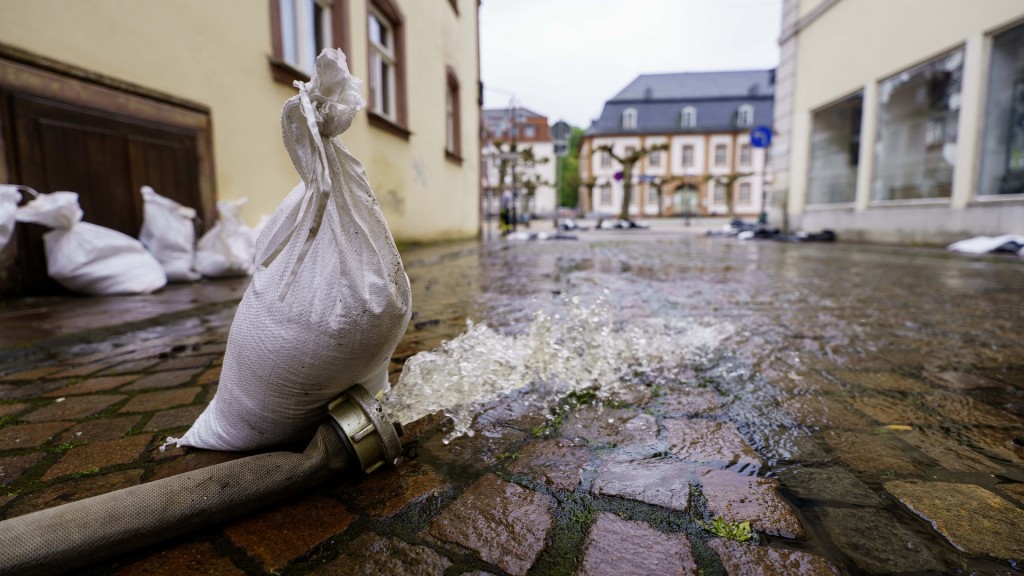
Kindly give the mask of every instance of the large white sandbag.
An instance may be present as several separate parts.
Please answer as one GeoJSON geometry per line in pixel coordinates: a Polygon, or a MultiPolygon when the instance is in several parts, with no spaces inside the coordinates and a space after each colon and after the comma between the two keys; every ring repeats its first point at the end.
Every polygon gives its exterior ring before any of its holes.
{"type": "Polygon", "coordinates": [[[160,264],[139,241],[117,231],[82,221],[82,211],[78,202],[78,194],[73,192],[56,192],[40,195],[17,211],[17,221],[35,223],[54,228],[43,236],[49,276],[70,290],[95,295],[129,294],[150,293],[166,286],[166,276],[160,264]]]}
{"type": "Polygon", "coordinates": [[[391,354],[404,333],[411,313],[410,287],[400,257],[381,210],[359,161],[334,137],[346,130],[363,105],[359,80],[350,75],[342,51],[329,49],[320,54],[310,83],[295,82],[300,92],[286,102],[282,111],[283,141],[303,181],[285,198],[257,238],[256,271],[233,320],[218,388],[213,400],[178,444],[221,450],[256,450],[309,439],[326,417],[326,405],[351,385],[362,384],[373,394],[388,387],[387,373],[391,354]]]}
{"type": "Polygon", "coordinates": [[[170,282],[193,281],[200,279],[201,275],[193,269],[195,254],[195,234],[194,221],[196,217],[196,211],[157,193],[151,186],[142,186],[140,190],[144,202],[143,219],[139,240],[161,264],[170,282]]]}
{"type": "Polygon", "coordinates": [[[0,185],[0,251],[4,248],[13,234],[14,227],[16,222],[15,217],[17,210],[17,206],[21,199],[21,194],[18,188],[13,185],[0,185]]]}
{"type": "Polygon", "coordinates": [[[195,259],[195,269],[205,277],[227,277],[248,275],[252,274],[254,265],[255,239],[252,232],[245,224],[241,216],[242,211],[249,198],[244,197],[234,200],[219,200],[217,204],[219,219],[198,241],[195,259]]]}

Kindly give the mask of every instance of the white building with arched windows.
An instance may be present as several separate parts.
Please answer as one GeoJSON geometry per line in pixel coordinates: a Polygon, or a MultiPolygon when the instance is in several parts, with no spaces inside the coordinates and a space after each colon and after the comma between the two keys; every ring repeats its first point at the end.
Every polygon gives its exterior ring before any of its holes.
{"type": "Polygon", "coordinates": [[[744,71],[678,73],[641,75],[606,103],[600,117],[591,124],[583,139],[580,156],[581,181],[588,184],[581,195],[580,208],[586,215],[611,216],[619,214],[623,198],[622,166],[609,154],[597,149],[610,144],[616,156],[623,157],[638,149],[664,144],[668,150],[650,153],[634,166],[630,214],[639,218],[685,214],[724,215],[729,213],[731,199],[733,215],[755,219],[762,211],[768,190],[768,150],[751,146],[750,135],[752,127],[772,124],[774,92],[774,70],[744,71]]]}

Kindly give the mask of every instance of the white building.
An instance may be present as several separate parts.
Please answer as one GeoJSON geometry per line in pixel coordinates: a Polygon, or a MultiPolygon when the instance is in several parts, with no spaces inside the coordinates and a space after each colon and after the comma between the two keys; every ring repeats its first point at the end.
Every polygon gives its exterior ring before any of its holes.
{"type": "Polygon", "coordinates": [[[581,145],[580,160],[581,182],[593,184],[581,193],[581,209],[586,213],[610,216],[619,214],[624,193],[622,167],[611,155],[598,150],[600,146],[611,145],[615,156],[627,156],[637,149],[666,144],[667,150],[646,155],[633,169],[633,191],[629,208],[630,215],[643,217],[687,213],[705,215],[728,213],[727,188],[731,183],[735,216],[757,216],[761,211],[768,181],[765,167],[768,161],[766,150],[752,146],[749,134],[754,126],[771,126],[774,88],[774,70],[701,72],[641,75],[605,104],[601,115],[586,132],[581,145]]]}
{"type": "Polygon", "coordinates": [[[942,244],[974,235],[1024,234],[1024,4],[1017,0],[966,2],[959,0],[785,0],[775,113],[774,177],[776,194],[772,218],[804,230],[834,229],[841,238],[867,241],[942,244]]]}
{"type": "Polygon", "coordinates": [[[487,214],[495,214],[498,209],[498,200],[503,190],[512,188],[512,170],[516,172],[516,197],[521,201],[516,212],[530,214],[536,217],[548,217],[552,215],[556,202],[556,160],[548,118],[525,108],[483,109],[482,118],[486,135],[483,150],[484,161],[483,182],[485,209],[487,214]],[[518,158],[508,160],[504,184],[500,182],[500,171],[501,153],[509,151],[510,145],[514,145],[518,158]]]}

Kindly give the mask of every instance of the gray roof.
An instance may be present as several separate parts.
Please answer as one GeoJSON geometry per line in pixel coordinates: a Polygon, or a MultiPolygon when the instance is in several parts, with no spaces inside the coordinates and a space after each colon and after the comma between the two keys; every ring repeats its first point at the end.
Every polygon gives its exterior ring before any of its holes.
{"type": "Polygon", "coordinates": [[[737,127],[736,114],[741,105],[748,104],[753,107],[753,126],[762,125],[771,126],[773,118],[774,70],[728,72],[701,72],[641,75],[605,104],[600,117],[592,123],[586,134],[593,135],[746,131],[751,127],[737,127]],[[681,112],[686,106],[696,109],[696,126],[692,128],[680,128],[681,112]],[[622,129],[622,112],[633,107],[637,112],[637,129],[622,129]]]}

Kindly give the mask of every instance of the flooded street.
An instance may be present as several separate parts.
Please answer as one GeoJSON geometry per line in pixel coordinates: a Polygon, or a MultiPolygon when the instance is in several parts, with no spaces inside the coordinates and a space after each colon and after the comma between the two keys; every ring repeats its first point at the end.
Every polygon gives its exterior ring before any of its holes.
{"type": "MultiPolygon", "coordinates": [[[[416,302],[446,313],[441,317],[414,317],[411,333],[426,350],[465,331],[467,317],[507,336],[536,330],[535,312],[568,323],[574,298],[585,307],[601,301],[612,330],[647,327],[636,347],[661,350],[687,326],[725,327],[723,338],[710,341],[698,354],[680,352],[676,367],[659,350],[654,364],[640,364],[610,386],[646,388],[655,398],[642,406],[657,430],[654,440],[617,463],[602,463],[581,486],[595,495],[612,494],[665,505],[654,494],[681,490],[717,469],[777,483],[778,492],[803,525],[786,528],[786,519],[762,519],[753,525],[774,548],[808,551],[851,573],[943,572],[999,573],[1022,568],[1024,538],[1020,531],[1024,493],[1024,338],[1024,265],[1015,257],[964,258],[940,250],[835,244],[744,242],[660,230],[581,232],[578,241],[491,242],[415,261],[408,267],[416,302]],[[732,429],[743,446],[698,459],[702,470],[670,467],[673,460],[689,460],[678,443],[729,443],[732,429]]],[[[634,422],[609,419],[613,428],[634,422]]]]}

